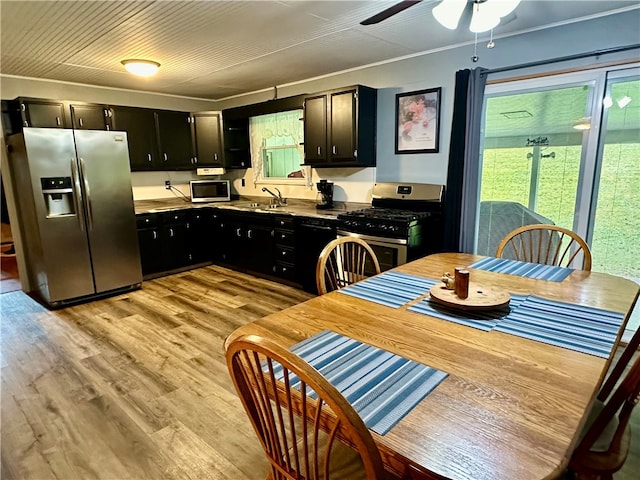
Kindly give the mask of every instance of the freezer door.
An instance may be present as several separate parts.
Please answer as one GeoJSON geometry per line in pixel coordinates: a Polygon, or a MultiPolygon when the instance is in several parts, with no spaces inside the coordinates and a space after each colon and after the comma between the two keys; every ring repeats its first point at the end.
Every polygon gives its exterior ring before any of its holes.
{"type": "Polygon", "coordinates": [[[23,133],[24,137],[24,157],[15,160],[28,162],[30,188],[17,188],[18,202],[33,202],[33,209],[25,209],[24,212],[33,212],[35,218],[31,221],[27,218],[23,219],[27,236],[31,237],[26,242],[30,251],[28,255],[32,277],[36,279],[38,290],[49,304],[94,293],[94,288],[90,257],[86,232],[84,228],[84,219],[79,184],[72,181],[76,178],[77,168],[72,131],[68,130],[47,128],[25,128],[23,133]],[[73,191],[66,206],[66,213],[57,207],[57,195],[48,194],[42,178],[68,178],[72,180],[71,187],[73,191]]]}
{"type": "Polygon", "coordinates": [[[126,132],[106,131],[75,131],[76,149],[81,174],[86,210],[86,221],[96,289],[98,293],[141,283],[142,278],[133,201],[126,132]]]}

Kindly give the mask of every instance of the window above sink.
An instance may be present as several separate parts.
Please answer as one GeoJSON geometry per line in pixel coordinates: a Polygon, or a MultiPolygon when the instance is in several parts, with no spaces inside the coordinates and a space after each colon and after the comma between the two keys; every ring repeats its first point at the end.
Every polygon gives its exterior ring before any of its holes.
{"type": "Polygon", "coordinates": [[[301,166],[304,162],[304,136],[303,113],[302,109],[291,110],[250,117],[249,126],[253,168],[254,174],[254,184],[268,184],[309,185],[311,173],[309,168],[301,166]]]}

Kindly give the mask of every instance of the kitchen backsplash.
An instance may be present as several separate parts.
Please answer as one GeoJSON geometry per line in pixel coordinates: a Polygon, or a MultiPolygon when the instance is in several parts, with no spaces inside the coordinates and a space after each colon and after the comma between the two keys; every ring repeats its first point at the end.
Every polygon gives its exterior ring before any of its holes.
{"type": "MultiPolygon", "coordinates": [[[[309,200],[316,200],[317,194],[316,184],[321,178],[334,182],[334,200],[348,202],[369,203],[371,199],[371,190],[375,181],[376,168],[341,168],[339,169],[312,169],[312,187],[305,185],[296,185],[276,184],[270,185],[279,188],[284,198],[291,198],[309,200]]],[[[132,183],[134,200],[146,200],[150,199],[180,197],[179,193],[165,188],[165,181],[169,180],[173,186],[185,195],[189,196],[189,181],[206,178],[198,175],[193,172],[169,171],[155,172],[132,172],[132,183]]],[[[245,170],[231,170],[220,177],[231,180],[232,194],[243,196],[267,196],[261,189],[265,186],[269,188],[270,184],[253,184],[252,168],[245,170]]]]}

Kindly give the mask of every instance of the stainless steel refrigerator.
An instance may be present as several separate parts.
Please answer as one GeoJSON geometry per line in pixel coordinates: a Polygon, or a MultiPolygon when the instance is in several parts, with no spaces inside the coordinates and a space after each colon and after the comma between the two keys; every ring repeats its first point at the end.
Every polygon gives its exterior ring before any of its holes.
{"type": "Polygon", "coordinates": [[[9,161],[24,254],[31,291],[38,294],[48,305],[55,307],[139,287],[142,281],[130,172],[126,132],[43,128],[24,128],[22,133],[10,136],[8,141],[9,161]]]}

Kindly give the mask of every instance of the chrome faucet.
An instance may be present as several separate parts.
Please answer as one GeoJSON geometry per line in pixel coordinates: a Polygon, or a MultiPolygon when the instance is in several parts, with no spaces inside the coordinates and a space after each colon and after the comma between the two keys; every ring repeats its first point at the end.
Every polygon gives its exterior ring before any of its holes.
{"type": "Polygon", "coordinates": [[[286,201],[287,200],[283,198],[281,193],[278,188],[275,188],[276,192],[277,190],[277,195],[275,194],[267,188],[263,186],[262,191],[262,192],[266,192],[270,194],[277,201],[277,205],[279,206],[283,206],[287,205],[286,201]]]}

